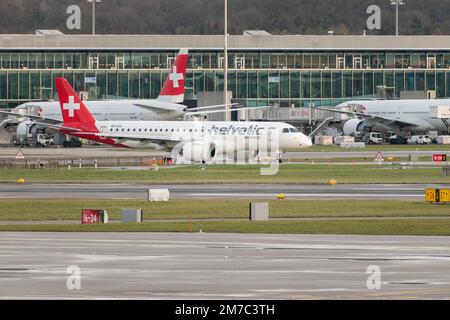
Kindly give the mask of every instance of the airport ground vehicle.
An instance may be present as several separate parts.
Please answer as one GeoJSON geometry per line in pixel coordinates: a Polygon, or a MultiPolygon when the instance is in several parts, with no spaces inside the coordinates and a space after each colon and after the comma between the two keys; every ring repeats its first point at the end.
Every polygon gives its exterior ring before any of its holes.
{"type": "Polygon", "coordinates": [[[393,136],[389,137],[388,142],[389,144],[398,145],[407,144],[407,139],[401,136],[395,135],[391,135],[393,136]]]}
{"type": "Polygon", "coordinates": [[[21,137],[13,136],[11,142],[15,145],[21,146],[40,147],[47,147],[51,145],[54,145],[54,140],[52,135],[51,134],[43,133],[37,133],[35,135],[25,139],[21,137]]]}
{"type": "Polygon", "coordinates": [[[66,148],[77,148],[82,146],[82,142],[77,139],[73,137],[72,136],[69,140],[65,140],[63,143],[63,147],[66,148]]]}
{"type": "Polygon", "coordinates": [[[361,140],[362,141],[368,144],[381,144],[383,141],[382,134],[379,132],[367,132],[362,135],[361,140]]]}
{"type": "Polygon", "coordinates": [[[38,147],[47,147],[54,144],[54,140],[52,136],[50,134],[42,133],[41,134],[37,134],[35,145],[38,147]]]}
{"type": "Polygon", "coordinates": [[[407,144],[407,139],[393,131],[387,131],[384,136],[384,142],[390,144],[394,145],[398,145],[407,144]]]}
{"type": "Polygon", "coordinates": [[[423,144],[421,145],[427,144],[431,144],[432,142],[431,138],[427,135],[412,135],[408,140],[408,144],[423,144]]]}

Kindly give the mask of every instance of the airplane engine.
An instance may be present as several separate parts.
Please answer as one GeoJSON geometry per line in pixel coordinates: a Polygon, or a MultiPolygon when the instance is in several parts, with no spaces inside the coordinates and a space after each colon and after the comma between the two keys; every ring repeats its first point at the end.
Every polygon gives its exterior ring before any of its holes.
{"type": "Polygon", "coordinates": [[[207,163],[213,161],[219,161],[247,162],[256,159],[260,148],[259,147],[256,139],[253,140],[249,139],[235,139],[237,138],[227,139],[226,137],[220,138],[215,137],[212,141],[207,139],[200,141],[187,143],[182,146],[181,152],[174,152],[177,154],[181,154],[184,161],[201,163],[207,163]]]}
{"type": "Polygon", "coordinates": [[[25,141],[33,136],[37,135],[37,130],[38,132],[39,127],[35,122],[30,120],[25,120],[27,121],[20,122],[17,127],[16,132],[16,138],[20,141],[24,142],[25,141]]]}
{"type": "Polygon", "coordinates": [[[183,145],[182,153],[184,160],[193,162],[197,162],[205,163],[211,161],[215,158],[217,149],[216,144],[212,142],[190,142],[183,145]]]}
{"type": "Polygon", "coordinates": [[[365,130],[365,129],[369,127],[366,121],[365,120],[357,119],[352,119],[345,122],[343,127],[343,131],[344,135],[355,135],[356,132],[360,132],[365,130]]]}

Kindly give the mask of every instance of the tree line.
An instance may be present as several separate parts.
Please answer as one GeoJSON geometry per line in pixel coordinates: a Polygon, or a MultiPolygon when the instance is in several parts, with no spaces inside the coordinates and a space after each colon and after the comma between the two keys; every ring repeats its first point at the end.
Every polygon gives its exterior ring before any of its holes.
{"type": "MultiPolygon", "coordinates": [[[[386,0],[228,0],[229,12],[229,34],[242,34],[243,30],[263,29],[273,34],[326,34],[330,29],[336,34],[362,34],[369,16],[366,11],[370,5],[378,5],[381,9],[381,30],[366,30],[367,34],[395,34],[395,8],[386,0]]],[[[97,6],[97,33],[102,34],[223,34],[223,0],[103,0],[97,6]]],[[[85,34],[91,32],[92,5],[85,0],[1,0],[0,9],[3,14],[0,20],[0,33],[34,33],[36,29],[58,29],[65,33],[85,34]],[[66,12],[68,6],[76,4],[81,8],[81,30],[68,30],[66,23],[68,16],[66,12]]],[[[400,33],[410,35],[437,35],[450,34],[450,12],[447,1],[437,0],[406,0],[406,5],[400,7],[400,33]]]]}

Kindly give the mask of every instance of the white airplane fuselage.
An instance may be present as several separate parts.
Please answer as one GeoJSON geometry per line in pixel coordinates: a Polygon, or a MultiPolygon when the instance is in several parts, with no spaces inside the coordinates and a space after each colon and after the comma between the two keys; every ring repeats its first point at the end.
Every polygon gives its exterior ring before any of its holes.
{"type": "MultiPolygon", "coordinates": [[[[135,100],[123,100],[86,101],[84,103],[97,120],[102,121],[110,120],[113,121],[165,121],[176,120],[183,117],[187,106],[179,104],[148,99],[144,100],[137,99],[135,100]],[[139,105],[149,106],[149,108],[140,107],[139,105]],[[157,107],[153,111],[151,107],[157,107]],[[164,108],[167,108],[167,112],[164,112],[164,108]]],[[[15,112],[24,114],[39,115],[44,117],[58,120],[62,120],[60,104],[57,100],[50,102],[31,102],[23,104],[15,108],[15,112]]]]}
{"type": "MultiPolygon", "coordinates": [[[[180,143],[193,142],[210,142],[218,144],[228,144],[232,149],[247,150],[247,144],[257,143],[264,146],[270,145],[272,149],[283,151],[294,151],[312,146],[311,140],[297,129],[289,124],[274,122],[220,122],[198,121],[96,121],[95,124],[100,132],[98,142],[133,148],[171,149],[180,143]],[[123,135],[121,139],[111,138],[107,135],[123,135]],[[161,144],[158,140],[167,141],[161,144]],[[101,133],[106,134],[103,138],[101,133]]],[[[76,132],[70,134],[77,136],[76,132]]]]}
{"type": "MultiPolygon", "coordinates": [[[[430,107],[435,106],[450,106],[450,99],[431,99],[429,100],[422,99],[418,100],[366,100],[350,101],[340,104],[335,108],[340,109],[350,106],[357,106],[362,109],[358,110],[359,112],[374,116],[415,124],[415,126],[410,128],[410,130],[418,133],[425,133],[429,131],[447,132],[447,128],[441,119],[435,119],[430,117],[430,107]]],[[[384,125],[377,126],[375,123],[374,131],[381,131],[387,127],[384,125]]],[[[394,124],[390,129],[397,129],[394,124]]]]}

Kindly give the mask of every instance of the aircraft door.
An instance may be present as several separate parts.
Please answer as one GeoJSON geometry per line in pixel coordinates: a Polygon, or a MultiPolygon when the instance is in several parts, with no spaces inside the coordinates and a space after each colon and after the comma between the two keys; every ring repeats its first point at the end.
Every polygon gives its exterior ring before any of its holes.
{"type": "Polygon", "coordinates": [[[271,142],[275,140],[276,136],[276,129],[274,128],[269,128],[268,131],[268,141],[271,142]]]}
{"type": "MultiPolygon", "coordinates": [[[[101,126],[100,129],[100,133],[105,134],[106,134],[107,130],[107,127],[105,126],[101,126]]],[[[106,136],[102,135],[99,137],[102,139],[106,139],[106,136]]]]}

